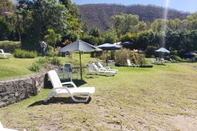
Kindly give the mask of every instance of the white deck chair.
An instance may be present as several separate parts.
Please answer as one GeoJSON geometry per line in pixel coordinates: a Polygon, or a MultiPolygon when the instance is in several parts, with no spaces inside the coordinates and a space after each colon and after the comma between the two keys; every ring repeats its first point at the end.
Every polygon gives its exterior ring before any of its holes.
{"type": "Polygon", "coordinates": [[[19,131],[17,130],[12,129],[4,128],[2,125],[0,121],[0,131],[19,131]]]}
{"type": "Polygon", "coordinates": [[[108,71],[114,71],[116,74],[118,70],[116,69],[111,69],[110,66],[108,66],[104,67],[100,62],[96,62],[96,64],[98,67],[102,69],[102,68],[107,70],[108,71]]]}
{"type": "Polygon", "coordinates": [[[93,76],[98,77],[99,76],[99,72],[95,70],[92,64],[93,63],[89,63],[85,66],[87,66],[87,77],[92,77],[93,76]]]}
{"type": "Polygon", "coordinates": [[[151,63],[154,64],[159,64],[159,63],[156,59],[152,58],[151,59],[151,63]]]}
{"type": "Polygon", "coordinates": [[[127,65],[131,67],[139,67],[139,65],[133,63],[132,64],[128,58],[127,60],[127,65]]]}
{"type": "Polygon", "coordinates": [[[11,54],[12,53],[5,53],[3,49],[0,49],[0,58],[8,58],[6,59],[10,58],[11,54]]]}
{"type": "Polygon", "coordinates": [[[95,63],[92,63],[93,67],[99,74],[109,76],[113,76],[117,73],[114,71],[109,71],[103,68],[99,68],[95,63]]]}
{"type": "Polygon", "coordinates": [[[67,82],[61,83],[61,82],[55,70],[50,70],[48,73],[48,75],[50,79],[53,86],[53,90],[52,88],[51,90],[44,101],[45,102],[47,102],[50,98],[51,97],[57,97],[62,95],[69,94],[71,97],[73,101],[78,102],[87,102],[92,94],[95,92],[95,87],[82,87],[78,88],[73,82],[67,82]],[[75,98],[74,95],[81,95],[86,96],[86,99],[82,99],[80,100],[75,98]],[[73,87],[70,87],[71,86],[73,87]]]}

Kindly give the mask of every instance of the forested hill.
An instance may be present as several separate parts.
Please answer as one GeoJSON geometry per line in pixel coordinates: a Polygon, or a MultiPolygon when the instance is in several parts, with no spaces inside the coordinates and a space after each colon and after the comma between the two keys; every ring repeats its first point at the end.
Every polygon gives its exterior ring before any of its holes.
{"type": "MultiPolygon", "coordinates": [[[[98,28],[102,31],[108,30],[111,24],[110,17],[113,15],[119,14],[123,13],[128,14],[138,15],[140,19],[140,21],[144,21],[147,23],[153,22],[155,19],[159,18],[163,18],[163,15],[164,9],[165,8],[152,5],[142,6],[144,5],[134,5],[126,6],[114,4],[88,4],[84,5],[78,5],[80,11],[82,16],[82,21],[88,24],[88,29],[89,29],[97,27],[98,28]]],[[[187,12],[183,12],[172,9],[169,9],[168,12],[168,19],[173,19],[177,18],[181,20],[185,19],[186,17],[189,13],[187,12]]]]}

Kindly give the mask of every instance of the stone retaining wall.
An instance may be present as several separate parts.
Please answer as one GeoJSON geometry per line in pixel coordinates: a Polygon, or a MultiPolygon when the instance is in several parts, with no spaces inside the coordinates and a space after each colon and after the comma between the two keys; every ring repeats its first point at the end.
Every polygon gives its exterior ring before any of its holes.
{"type": "Polygon", "coordinates": [[[20,101],[30,97],[30,96],[34,96],[37,95],[44,86],[45,85],[48,78],[46,74],[47,73],[42,73],[44,74],[38,74],[31,76],[30,76],[23,78],[14,79],[10,80],[0,81],[0,107],[3,107],[20,101]]]}

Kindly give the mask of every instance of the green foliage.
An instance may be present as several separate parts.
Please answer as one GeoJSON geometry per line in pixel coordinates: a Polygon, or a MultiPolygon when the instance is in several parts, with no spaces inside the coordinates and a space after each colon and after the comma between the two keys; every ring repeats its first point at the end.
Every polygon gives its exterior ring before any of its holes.
{"type": "Polygon", "coordinates": [[[95,37],[91,35],[84,35],[85,36],[81,37],[81,40],[85,41],[95,46],[96,46],[105,42],[105,39],[102,37],[95,37]]]}
{"type": "Polygon", "coordinates": [[[29,70],[36,72],[39,72],[41,68],[41,64],[38,62],[34,62],[29,68],[29,70]]]}
{"type": "Polygon", "coordinates": [[[45,39],[48,44],[52,46],[54,46],[56,43],[56,34],[54,30],[52,29],[48,29],[47,32],[46,36],[45,34],[45,39]]]}
{"type": "Polygon", "coordinates": [[[127,14],[123,14],[123,13],[119,15],[115,15],[111,17],[113,23],[113,27],[115,28],[118,35],[119,37],[122,34],[124,34],[128,32],[134,33],[135,31],[135,26],[140,22],[139,20],[139,16],[137,15],[127,14]]]}
{"type": "Polygon", "coordinates": [[[57,52],[49,50],[46,52],[46,56],[51,57],[59,56],[59,52],[55,51],[57,52]]]}
{"type": "Polygon", "coordinates": [[[106,43],[115,43],[117,38],[117,35],[114,29],[106,31],[104,36],[103,36],[105,40],[106,43]]]}
{"type": "Polygon", "coordinates": [[[155,50],[158,48],[154,46],[148,46],[145,53],[146,57],[150,57],[154,56],[155,52],[155,50]]]}
{"type": "Polygon", "coordinates": [[[29,68],[31,71],[38,72],[45,67],[47,67],[49,65],[55,65],[59,66],[61,64],[61,60],[57,57],[43,57],[45,58],[41,58],[34,62],[29,68]]]}
{"type": "Polygon", "coordinates": [[[8,41],[0,41],[0,49],[4,49],[4,51],[8,52],[12,52],[10,53],[14,52],[15,49],[20,49],[21,47],[21,43],[20,42],[8,41]]]}
{"type": "Polygon", "coordinates": [[[133,42],[137,40],[139,36],[138,34],[134,33],[127,32],[127,33],[123,35],[120,37],[121,41],[132,41],[133,42]]]}
{"type": "Polygon", "coordinates": [[[57,57],[52,57],[50,60],[50,64],[55,65],[60,65],[61,64],[61,60],[57,57]]]}
{"type": "Polygon", "coordinates": [[[7,38],[6,37],[10,34],[12,30],[10,26],[8,25],[6,21],[4,21],[4,20],[0,15],[0,40],[6,40],[7,38]]]}
{"type": "Polygon", "coordinates": [[[183,61],[182,58],[176,55],[175,54],[174,59],[177,61],[181,61],[179,62],[183,61]]]}
{"type": "Polygon", "coordinates": [[[145,59],[144,55],[140,55],[137,53],[135,53],[135,52],[128,49],[124,49],[116,51],[115,58],[116,63],[119,65],[127,65],[127,59],[129,59],[132,63],[137,64],[145,64],[145,59]]]}
{"type": "Polygon", "coordinates": [[[101,33],[99,29],[97,28],[92,28],[89,33],[89,35],[91,35],[95,37],[100,37],[101,35],[101,33]]]}
{"type": "Polygon", "coordinates": [[[13,57],[20,58],[35,58],[37,56],[37,52],[35,51],[28,51],[20,49],[16,49],[13,54],[15,56],[13,57]]]}

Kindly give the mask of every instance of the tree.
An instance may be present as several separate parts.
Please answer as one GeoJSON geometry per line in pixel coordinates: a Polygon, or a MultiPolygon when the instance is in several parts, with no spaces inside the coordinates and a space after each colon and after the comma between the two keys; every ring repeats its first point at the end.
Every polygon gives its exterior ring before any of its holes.
{"type": "Polygon", "coordinates": [[[139,17],[138,15],[126,14],[123,14],[119,15],[115,15],[111,17],[113,25],[113,26],[116,30],[118,37],[122,34],[124,34],[128,32],[131,32],[132,33],[136,31],[136,29],[135,29],[137,24],[139,23],[139,17]]]}
{"type": "Polygon", "coordinates": [[[10,15],[14,13],[15,9],[15,5],[12,0],[0,0],[0,16],[2,16],[5,20],[6,21],[7,21],[10,15]]]}
{"type": "Polygon", "coordinates": [[[112,30],[110,30],[106,31],[104,36],[103,36],[105,40],[106,43],[115,43],[116,41],[117,35],[114,29],[112,30]]]}
{"type": "Polygon", "coordinates": [[[45,34],[45,39],[47,43],[53,47],[54,47],[54,52],[55,50],[55,46],[57,38],[57,36],[53,29],[48,29],[48,31],[46,32],[48,32],[46,36],[45,34]]]}
{"type": "Polygon", "coordinates": [[[66,33],[67,37],[69,34],[73,35],[71,34],[75,34],[78,40],[79,38],[83,32],[82,28],[81,17],[80,12],[77,6],[73,4],[72,4],[71,0],[59,0],[59,3],[63,4],[68,11],[67,19],[70,25],[68,28],[74,32],[67,34],[66,33]]]}
{"type": "Polygon", "coordinates": [[[156,32],[162,32],[163,30],[163,24],[164,20],[162,19],[158,19],[154,20],[153,24],[152,22],[150,26],[153,31],[156,32]]]}
{"type": "Polygon", "coordinates": [[[101,35],[101,33],[99,29],[97,28],[92,28],[89,33],[89,35],[91,35],[95,37],[100,37],[101,35]]]}
{"type": "Polygon", "coordinates": [[[193,30],[197,29],[197,13],[193,13],[193,14],[187,16],[187,17],[185,21],[186,25],[187,25],[187,29],[192,30],[193,30]]]}
{"type": "Polygon", "coordinates": [[[4,40],[8,38],[5,38],[11,33],[12,29],[11,28],[1,16],[0,19],[0,40],[4,40]]]}
{"type": "MultiPolygon", "coordinates": [[[[25,35],[24,39],[22,41],[23,48],[30,49],[34,49],[38,48],[39,44],[38,45],[38,40],[44,38],[44,37],[47,33],[48,28],[49,29],[53,29],[57,34],[62,34],[60,35],[67,33],[69,28],[68,27],[70,26],[67,19],[68,19],[68,11],[65,7],[65,6],[59,3],[58,4],[56,0],[38,0],[34,1],[24,0],[20,0],[18,1],[19,5],[18,7],[19,11],[22,11],[31,12],[26,14],[30,14],[32,19],[32,23],[31,21],[28,26],[28,23],[26,23],[26,31],[25,33],[30,35],[25,35]]],[[[25,18],[25,16],[22,17],[25,18]]]]}
{"type": "Polygon", "coordinates": [[[181,20],[177,19],[173,19],[175,20],[168,20],[167,23],[167,27],[172,30],[176,30],[181,29],[181,20]]]}

